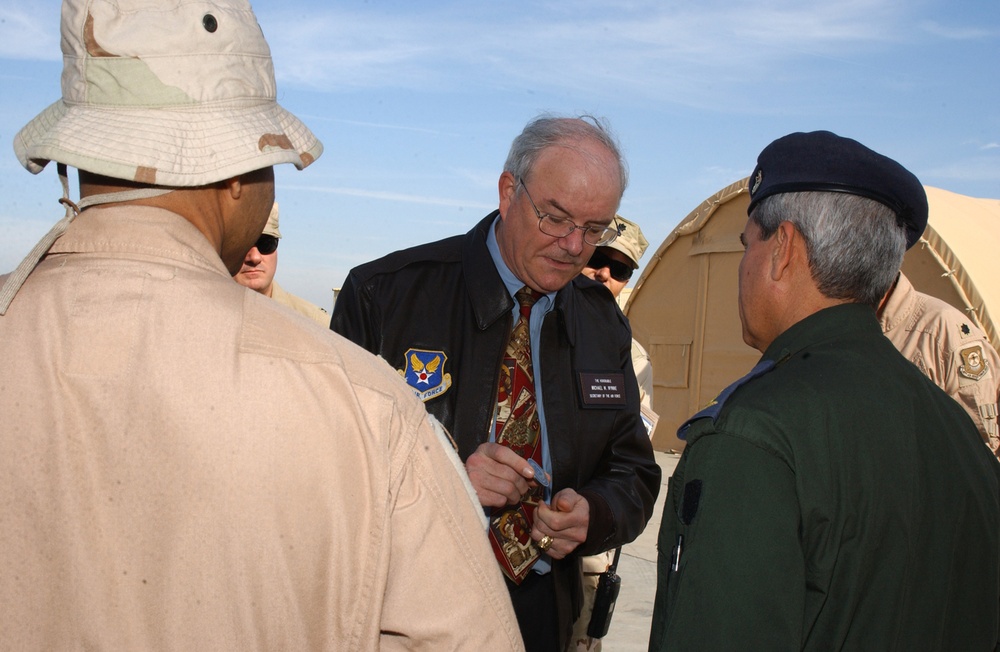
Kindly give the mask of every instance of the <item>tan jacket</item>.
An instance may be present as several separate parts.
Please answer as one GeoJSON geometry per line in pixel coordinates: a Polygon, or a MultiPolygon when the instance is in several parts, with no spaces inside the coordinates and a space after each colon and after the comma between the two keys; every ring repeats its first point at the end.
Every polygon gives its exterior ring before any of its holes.
{"type": "Polygon", "coordinates": [[[653,389],[652,380],[652,370],[649,355],[641,345],[633,338],[631,349],[631,355],[635,374],[639,388],[640,398],[640,402],[647,407],[651,407],[652,393],[653,389]]]}
{"type": "Polygon", "coordinates": [[[646,351],[636,340],[632,338],[631,353],[633,367],[639,389],[642,421],[646,427],[648,436],[652,439],[658,420],[658,414],[652,410],[653,384],[653,373],[649,355],[646,351]]]}
{"type": "Polygon", "coordinates": [[[235,283],[205,238],[182,217],[156,208],[122,207],[86,209],[31,275],[0,322],[0,433],[0,650],[204,650],[522,650],[508,594],[484,535],[480,511],[419,401],[388,366],[320,326],[235,283]]]}
{"type": "Polygon", "coordinates": [[[1000,358],[983,331],[972,321],[951,305],[939,299],[916,291],[906,276],[900,273],[899,279],[880,315],[882,330],[899,351],[932,380],[960,403],[970,415],[990,448],[996,453],[1000,444],[997,426],[997,405],[1000,358]]]}
{"type": "Polygon", "coordinates": [[[271,298],[276,301],[310,318],[328,328],[330,324],[330,315],[324,310],[318,306],[286,291],[275,281],[272,281],[271,290],[271,298]]]}

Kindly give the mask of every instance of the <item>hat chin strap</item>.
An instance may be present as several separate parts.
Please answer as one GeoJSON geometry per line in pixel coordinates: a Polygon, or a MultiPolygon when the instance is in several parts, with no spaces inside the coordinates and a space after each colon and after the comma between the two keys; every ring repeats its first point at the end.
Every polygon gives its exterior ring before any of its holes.
{"type": "Polygon", "coordinates": [[[0,292],[0,316],[4,316],[13,299],[27,278],[58,238],[63,235],[74,218],[83,210],[89,207],[103,204],[138,200],[160,196],[173,192],[173,188],[142,188],[88,196],[75,203],[69,197],[69,188],[67,166],[62,163],[57,163],[57,168],[64,194],[59,200],[66,208],[66,213],[32,249],[13,272],[8,275],[0,292]]]}

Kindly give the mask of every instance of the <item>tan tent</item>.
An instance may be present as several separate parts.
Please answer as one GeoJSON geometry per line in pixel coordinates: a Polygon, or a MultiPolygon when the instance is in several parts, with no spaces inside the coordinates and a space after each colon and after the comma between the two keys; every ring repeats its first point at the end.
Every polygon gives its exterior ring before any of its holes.
{"type": "MultiPolygon", "coordinates": [[[[675,437],[677,427],[753,366],[761,354],[743,343],[737,305],[737,269],[743,250],[739,237],[745,224],[749,199],[746,178],[726,187],[704,201],[668,235],[644,269],[625,306],[635,337],[650,353],[654,377],[654,408],[661,417],[653,443],[656,450],[680,450],[684,444],[675,437]]],[[[969,314],[985,330],[995,347],[1000,347],[1000,200],[971,198],[935,188],[926,187],[931,215],[923,239],[907,253],[902,268],[918,290],[937,296],[969,314]]]]}

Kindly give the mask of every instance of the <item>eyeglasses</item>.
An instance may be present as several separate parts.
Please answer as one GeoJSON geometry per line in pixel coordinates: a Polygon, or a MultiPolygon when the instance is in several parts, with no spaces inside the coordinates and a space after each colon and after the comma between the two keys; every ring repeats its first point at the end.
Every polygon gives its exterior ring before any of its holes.
{"type": "Polygon", "coordinates": [[[559,238],[567,237],[577,230],[584,231],[583,238],[586,243],[595,246],[601,246],[609,244],[615,240],[619,234],[619,228],[617,224],[606,226],[578,226],[569,219],[541,213],[533,201],[522,179],[518,178],[518,182],[524,190],[527,197],[539,221],[538,224],[540,231],[549,236],[559,238]]]}
{"type": "Polygon", "coordinates": [[[255,246],[261,255],[268,255],[276,251],[279,239],[273,235],[262,234],[256,242],[255,246]]]}
{"type": "Polygon", "coordinates": [[[634,271],[631,265],[622,262],[611,258],[598,250],[594,252],[587,264],[588,268],[598,270],[607,267],[612,278],[620,282],[625,282],[629,281],[634,271]]]}

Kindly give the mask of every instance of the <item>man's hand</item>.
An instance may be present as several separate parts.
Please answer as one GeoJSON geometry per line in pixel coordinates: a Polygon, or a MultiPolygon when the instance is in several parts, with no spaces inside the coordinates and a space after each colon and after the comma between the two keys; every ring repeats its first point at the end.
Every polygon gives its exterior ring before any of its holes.
{"type": "Polygon", "coordinates": [[[587,500],[572,489],[567,488],[556,494],[553,498],[551,507],[543,503],[539,505],[534,514],[534,524],[531,534],[532,538],[537,542],[547,535],[553,537],[553,543],[546,553],[554,559],[562,559],[568,555],[586,540],[589,524],[589,504],[587,500]]]}
{"type": "Polygon", "coordinates": [[[534,472],[524,459],[508,447],[495,443],[488,442],[480,445],[466,460],[467,473],[481,503],[485,507],[500,507],[521,502],[521,498],[532,488],[539,485],[533,480],[534,472]]]}

